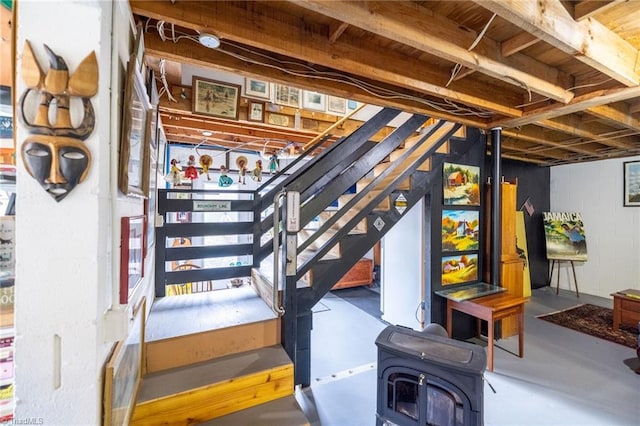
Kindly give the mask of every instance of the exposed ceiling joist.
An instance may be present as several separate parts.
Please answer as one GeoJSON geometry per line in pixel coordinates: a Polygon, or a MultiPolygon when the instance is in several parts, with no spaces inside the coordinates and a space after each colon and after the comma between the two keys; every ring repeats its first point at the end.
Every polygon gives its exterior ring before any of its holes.
{"type": "Polygon", "coordinates": [[[627,86],[637,86],[640,82],[640,76],[637,71],[638,50],[626,41],[597,21],[590,19],[578,22],[573,19],[559,0],[523,0],[513,1],[491,0],[477,0],[479,4],[540,39],[561,50],[627,86]]]}
{"type": "Polygon", "coordinates": [[[499,43],[485,37],[480,40],[482,47],[476,51],[469,50],[478,35],[461,29],[459,25],[441,16],[436,16],[418,5],[405,2],[380,2],[368,1],[363,3],[347,1],[295,0],[296,4],[382,36],[485,74],[509,84],[521,86],[560,102],[567,103],[572,99],[573,93],[559,85],[560,77],[557,70],[524,56],[520,56],[512,61],[508,58],[501,57],[499,43]]]}

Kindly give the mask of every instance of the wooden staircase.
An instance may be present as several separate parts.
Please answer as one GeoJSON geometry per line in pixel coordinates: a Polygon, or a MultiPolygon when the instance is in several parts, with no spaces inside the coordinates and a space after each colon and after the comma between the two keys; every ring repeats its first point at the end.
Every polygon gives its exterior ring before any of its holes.
{"type": "MultiPolygon", "coordinates": [[[[385,108],[352,134],[314,159],[314,165],[289,174],[278,187],[251,194],[240,193],[237,200],[224,202],[230,211],[252,212],[254,219],[235,223],[170,223],[156,230],[158,242],[187,235],[253,234],[253,242],[228,245],[169,248],[156,243],[156,294],[164,297],[165,285],[202,280],[248,277],[249,283],[235,289],[157,299],[152,307],[145,338],[145,371],[131,423],[143,425],[177,424],[246,425],[254,424],[305,425],[309,423],[294,398],[294,384],[309,384],[311,309],[333,286],[403,216],[396,201],[401,194],[407,210],[430,190],[430,182],[450,148],[449,138],[464,139],[460,125],[414,115],[381,142],[372,142],[372,137],[400,112],[385,108]],[[294,275],[282,273],[280,287],[288,289],[276,295],[277,302],[286,309],[284,317],[273,314],[273,235],[266,238],[273,227],[273,216],[268,211],[281,187],[300,193],[302,204],[300,215],[303,226],[319,216],[319,229],[303,228],[297,235],[297,267],[294,275]],[[231,266],[165,273],[166,262],[234,255],[252,255],[253,265],[231,266]],[[174,330],[189,323],[193,331],[174,330]],[[356,186],[356,194],[345,194],[349,188],[356,186]],[[386,223],[383,230],[375,223],[382,220],[386,223]],[[337,199],[338,208],[327,209],[337,199]],[[237,299],[217,300],[232,295],[237,299]]],[[[193,209],[194,200],[206,200],[209,195],[193,190],[177,195],[175,190],[162,190],[157,209],[166,216],[193,209]]]]}
{"type": "Polygon", "coordinates": [[[263,302],[252,285],[246,284],[239,288],[232,288],[207,294],[196,294],[159,299],[153,307],[148,321],[145,364],[146,370],[139,389],[137,400],[130,425],[254,424],[305,425],[309,423],[294,398],[294,365],[280,343],[280,321],[263,302]],[[192,323],[171,333],[165,332],[176,319],[192,323]],[[265,423],[265,419],[278,419],[277,423],[265,423]]]}

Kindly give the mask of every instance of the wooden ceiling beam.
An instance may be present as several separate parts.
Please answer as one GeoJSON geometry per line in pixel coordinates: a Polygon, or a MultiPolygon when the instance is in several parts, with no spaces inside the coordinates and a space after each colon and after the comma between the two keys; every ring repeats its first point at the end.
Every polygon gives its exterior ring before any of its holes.
{"type": "Polygon", "coordinates": [[[629,113],[631,114],[635,114],[639,112],[640,112],[640,99],[629,104],[629,113]]]}
{"type": "Polygon", "coordinates": [[[521,85],[557,101],[566,103],[573,97],[573,93],[558,84],[561,79],[558,70],[536,61],[524,55],[514,55],[512,60],[501,56],[498,43],[483,36],[476,49],[469,51],[477,36],[473,32],[461,30],[458,24],[444,17],[433,14],[430,10],[410,2],[383,2],[369,1],[365,2],[309,0],[291,0],[296,4],[318,13],[346,22],[354,26],[472,69],[512,85],[521,85]]]}
{"type": "Polygon", "coordinates": [[[640,120],[631,116],[629,105],[622,103],[614,104],[595,106],[587,109],[586,112],[608,122],[609,122],[616,126],[620,126],[640,133],[640,120]]]}
{"type": "MultiPolygon", "coordinates": [[[[476,84],[472,81],[458,82],[455,88],[444,87],[450,77],[449,73],[430,64],[397,52],[386,50],[375,51],[374,46],[364,45],[358,40],[345,40],[344,35],[332,44],[328,44],[326,34],[316,34],[304,28],[300,28],[274,12],[281,19],[271,18],[267,8],[271,2],[254,4],[250,10],[232,6],[234,2],[178,2],[142,1],[132,0],[131,6],[134,13],[162,21],[174,23],[198,31],[208,30],[221,37],[224,45],[225,40],[239,42],[255,48],[288,56],[308,63],[319,64],[343,72],[368,78],[472,107],[491,111],[510,117],[519,117],[522,112],[511,106],[520,103],[519,94],[487,84],[476,84]]],[[[162,42],[157,35],[148,32],[145,36],[145,50],[181,62],[190,62],[202,67],[219,66],[218,59],[223,59],[221,55],[190,41],[174,43],[170,41],[162,42]]],[[[242,71],[245,75],[254,70],[253,74],[277,81],[295,81],[297,85],[306,80],[282,73],[276,68],[265,69],[256,64],[243,64],[238,71],[242,71]]],[[[351,86],[336,95],[347,97],[343,92],[349,91],[361,94],[366,93],[351,86]]],[[[331,86],[331,80],[322,79],[315,86],[331,86]]],[[[379,104],[370,97],[362,102],[379,104]]],[[[312,84],[312,79],[308,78],[307,83],[312,84]]]]}
{"type": "Polygon", "coordinates": [[[507,57],[519,52],[537,43],[541,40],[531,34],[527,32],[521,32],[515,36],[502,42],[501,43],[501,52],[504,57],[507,57]]]}
{"type": "Polygon", "coordinates": [[[503,129],[502,133],[505,137],[509,137],[515,139],[521,139],[527,141],[549,146],[585,155],[593,155],[597,153],[596,151],[565,143],[558,141],[553,141],[545,139],[544,131],[540,128],[532,127],[530,126],[526,129],[503,129]]]}
{"type": "Polygon", "coordinates": [[[597,0],[590,0],[586,1],[579,1],[574,4],[574,11],[573,16],[576,21],[581,21],[592,17],[600,13],[605,11],[611,7],[616,5],[627,0],[605,0],[601,1],[597,0]]]}
{"type": "Polygon", "coordinates": [[[337,41],[337,40],[342,34],[349,26],[349,24],[343,22],[339,22],[334,24],[330,25],[329,32],[329,42],[333,44],[337,41]]]}
{"type": "Polygon", "coordinates": [[[517,127],[543,120],[575,113],[593,107],[640,97],[640,86],[628,87],[594,91],[584,95],[576,97],[567,105],[557,104],[547,105],[527,111],[520,118],[508,119],[502,119],[489,124],[488,128],[497,126],[510,127],[517,127]]]}
{"type": "Polygon", "coordinates": [[[640,84],[640,76],[637,72],[636,63],[639,54],[638,49],[594,19],[576,22],[559,0],[521,0],[517,1],[489,0],[475,0],[478,4],[544,41],[627,86],[632,87],[640,84]]]}
{"type": "Polygon", "coordinates": [[[638,147],[633,138],[621,136],[614,129],[595,123],[586,123],[578,117],[574,115],[568,115],[539,121],[537,124],[545,128],[589,140],[608,146],[624,149],[633,149],[638,147]]]}

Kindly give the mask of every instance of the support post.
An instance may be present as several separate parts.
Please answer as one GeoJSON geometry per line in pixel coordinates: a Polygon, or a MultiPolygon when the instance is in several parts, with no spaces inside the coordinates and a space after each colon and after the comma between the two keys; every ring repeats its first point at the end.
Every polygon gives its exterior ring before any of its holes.
{"type": "Polygon", "coordinates": [[[500,261],[502,249],[501,244],[501,228],[502,224],[501,209],[502,200],[501,197],[501,144],[501,127],[491,128],[492,142],[492,156],[493,166],[492,168],[493,184],[491,188],[492,192],[492,209],[491,244],[492,251],[491,256],[491,282],[493,285],[500,286],[500,261]]]}

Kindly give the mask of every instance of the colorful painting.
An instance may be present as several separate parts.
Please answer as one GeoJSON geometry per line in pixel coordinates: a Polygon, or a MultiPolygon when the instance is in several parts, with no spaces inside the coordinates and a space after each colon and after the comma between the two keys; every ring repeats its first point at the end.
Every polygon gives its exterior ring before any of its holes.
{"type": "Polygon", "coordinates": [[[443,163],[443,203],[446,205],[465,205],[480,206],[480,168],[476,166],[470,166],[451,163],[443,163]]]}
{"type": "Polygon", "coordinates": [[[587,249],[585,232],[581,213],[571,212],[543,212],[543,217],[545,234],[546,254],[548,259],[564,260],[587,261],[587,249]]]}
{"type": "Polygon", "coordinates": [[[524,265],[523,272],[523,297],[531,297],[531,279],[530,275],[528,251],[527,246],[526,231],[523,211],[516,211],[516,248],[518,255],[523,261],[524,265]]]}
{"type": "Polygon", "coordinates": [[[630,162],[624,162],[624,206],[640,206],[640,161],[632,161],[630,162]]]}
{"type": "Polygon", "coordinates": [[[442,210],[442,251],[457,251],[478,250],[479,246],[479,212],[471,210],[442,210]]]}
{"type": "Polygon", "coordinates": [[[448,285],[474,281],[478,279],[478,254],[464,254],[466,255],[452,256],[446,256],[442,258],[442,285],[448,285]]]}

